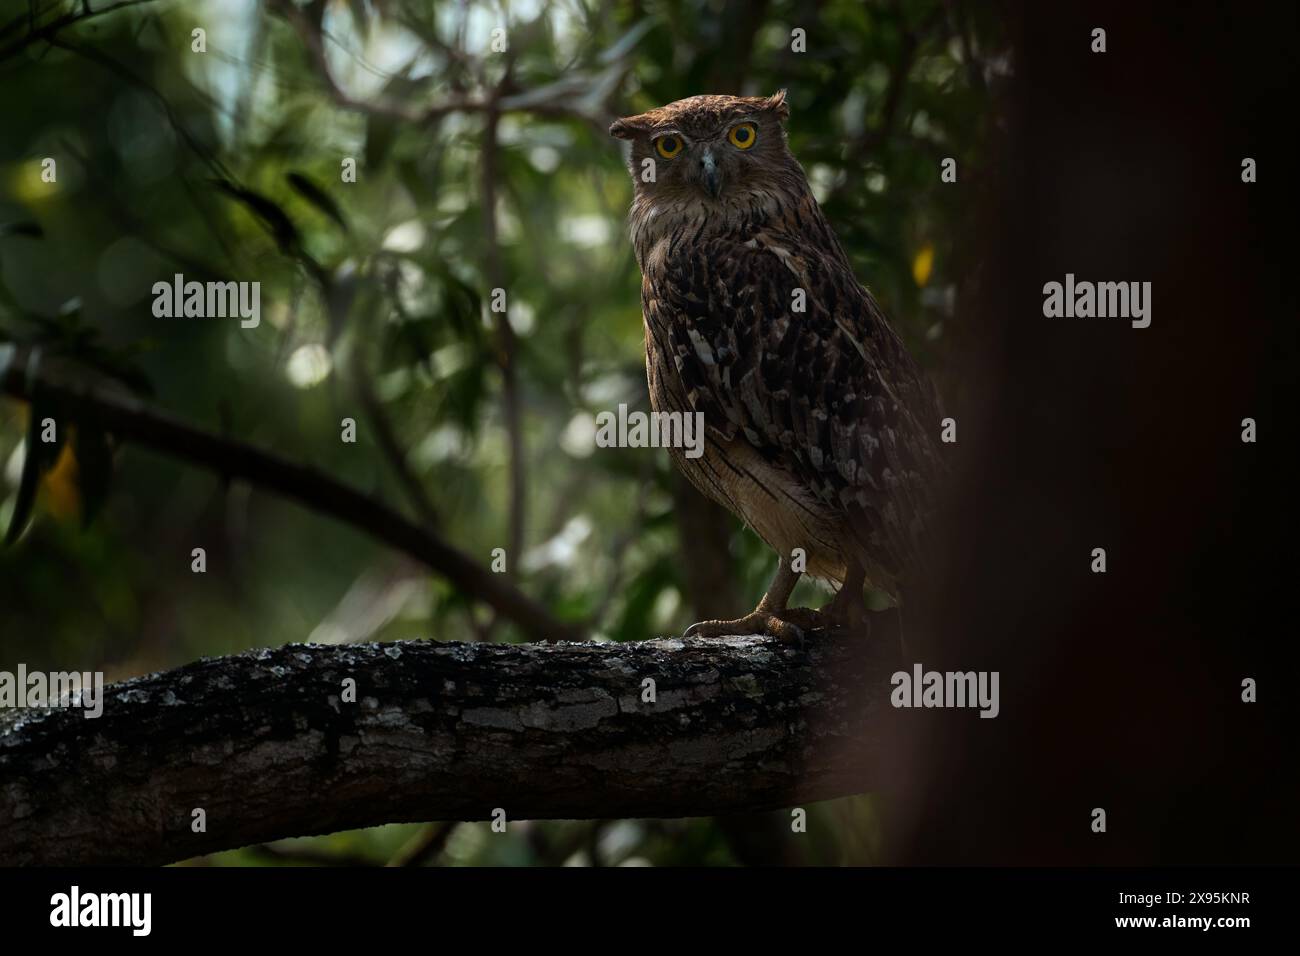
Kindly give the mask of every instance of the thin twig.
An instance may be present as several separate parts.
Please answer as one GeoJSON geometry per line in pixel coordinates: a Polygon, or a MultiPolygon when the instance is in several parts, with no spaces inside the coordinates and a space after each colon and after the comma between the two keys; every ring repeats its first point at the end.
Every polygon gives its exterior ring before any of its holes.
{"type": "Polygon", "coordinates": [[[340,108],[419,126],[427,126],[452,113],[489,113],[499,115],[520,112],[541,116],[581,119],[589,124],[600,125],[591,114],[565,104],[560,97],[573,90],[562,84],[556,84],[549,98],[539,99],[527,92],[509,96],[503,94],[508,87],[504,83],[489,94],[461,93],[421,107],[409,108],[399,104],[377,100],[360,100],[353,97],[342,88],[329,66],[322,37],[300,8],[282,0],[276,0],[271,8],[291,24],[303,42],[316,72],[320,77],[331,99],[340,108]]]}
{"type": "Polygon", "coordinates": [[[402,487],[415,514],[425,527],[431,530],[440,527],[440,517],[423,484],[411,468],[407,454],[397,437],[394,427],[375,391],[371,376],[365,364],[360,343],[354,347],[351,365],[353,390],[366,416],[380,449],[402,487]]]}
{"type": "MultiPolygon", "coordinates": [[[[517,568],[523,550],[526,515],[526,490],[523,461],[524,453],[518,378],[516,338],[508,317],[508,304],[506,310],[492,313],[496,338],[496,359],[502,375],[502,396],[504,424],[507,432],[509,480],[508,568],[517,568]]],[[[499,233],[496,215],[498,146],[497,137],[499,114],[493,110],[488,113],[485,119],[481,160],[481,198],[485,246],[485,271],[489,289],[504,288],[505,283],[499,243],[499,233]]]]}
{"type": "Polygon", "coordinates": [[[28,33],[13,43],[0,49],[0,61],[10,58],[29,46],[42,40],[52,40],[57,33],[70,26],[123,9],[153,2],[155,0],[120,0],[122,1],[97,10],[90,10],[84,7],[81,12],[68,13],[41,27],[35,27],[34,22],[28,33]]]}

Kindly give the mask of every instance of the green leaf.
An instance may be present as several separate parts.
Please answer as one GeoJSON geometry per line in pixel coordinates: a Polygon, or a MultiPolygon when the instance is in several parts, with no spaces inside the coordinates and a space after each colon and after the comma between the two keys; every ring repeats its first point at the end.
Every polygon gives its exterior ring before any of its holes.
{"type": "Polygon", "coordinates": [[[425,363],[440,343],[439,333],[442,327],[441,321],[431,317],[421,317],[399,322],[389,323],[386,328],[383,352],[388,359],[395,360],[397,364],[425,363]]]}
{"type": "Polygon", "coordinates": [[[256,192],[234,184],[224,179],[216,179],[212,182],[223,192],[245,205],[260,219],[272,233],[281,251],[289,255],[295,254],[298,249],[300,241],[299,232],[290,218],[279,205],[270,199],[256,192]]]}
{"type": "Polygon", "coordinates": [[[332,196],[323,188],[303,174],[296,172],[289,172],[286,177],[291,187],[306,199],[323,212],[346,232],[349,228],[340,208],[332,196]]]}
{"type": "Polygon", "coordinates": [[[481,424],[481,406],[487,395],[487,381],[485,372],[491,364],[485,356],[482,360],[469,362],[465,367],[452,374],[445,381],[446,411],[448,416],[470,435],[476,435],[481,424]]]}
{"type": "Polygon", "coordinates": [[[367,168],[378,169],[386,158],[397,137],[399,127],[395,119],[375,113],[367,116],[366,125],[364,162],[367,168]]]}

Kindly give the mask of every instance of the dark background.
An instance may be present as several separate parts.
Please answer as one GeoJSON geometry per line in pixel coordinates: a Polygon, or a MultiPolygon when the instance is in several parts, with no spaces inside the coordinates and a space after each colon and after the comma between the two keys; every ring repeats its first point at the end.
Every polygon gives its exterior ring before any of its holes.
{"type": "Polygon", "coordinates": [[[994,722],[933,717],[930,737],[904,745],[924,763],[893,795],[912,823],[898,843],[899,858],[914,862],[1011,863],[1294,862],[1297,858],[1293,638],[1296,519],[1293,458],[1297,336],[1294,132],[1288,116],[1295,94],[1295,7],[1118,4],[1028,4],[1017,35],[1019,69],[1011,138],[996,161],[997,182],[968,241],[988,242],[991,252],[964,346],[981,383],[960,406],[966,464],[955,505],[950,576],[931,600],[935,666],[977,660],[1002,672],[1003,714],[994,722]],[[1041,315],[1043,282],[1077,278],[1152,281],[1153,324],[1135,330],[1123,319],[1046,319],[1041,315]],[[1096,25],[1107,28],[1109,52],[1095,56],[1080,39],[1096,25]],[[1106,808],[1108,833],[1094,835],[1087,825],[1092,807],[1106,808]],[[1248,155],[1259,163],[1259,182],[1241,183],[1241,160],[1248,155]],[[1090,551],[1106,547],[1108,573],[1090,574],[1090,551]],[[1258,421],[1258,444],[1240,442],[1244,417],[1258,421]],[[1259,703],[1240,701],[1244,677],[1258,681],[1259,703]]]}

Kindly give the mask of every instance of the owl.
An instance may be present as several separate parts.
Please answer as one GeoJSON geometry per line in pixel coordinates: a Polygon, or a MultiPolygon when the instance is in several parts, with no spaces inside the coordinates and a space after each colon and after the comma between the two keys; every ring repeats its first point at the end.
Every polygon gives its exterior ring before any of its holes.
{"type": "Polygon", "coordinates": [[[754,612],[735,620],[699,622],[686,635],[769,634],[802,640],[807,629],[860,628],[866,624],[864,586],[898,596],[909,579],[924,571],[924,539],[932,518],[932,483],[941,467],[934,438],[940,424],[936,395],[869,291],[859,281],[788,146],[784,126],[789,114],[784,90],[770,97],[694,96],[612,123],[610,134],[631,141],[629,164],[634,184],[629,230],[641,273],[648,386],[653,411],[702,415],[705,433],[702,455],[670,449],[676,464],[701,492],[736,515],[777,553],[774,581],[754,612]],[[788,607],[791,592],[803,572],[839,588],[821,611],[788,607]]]}

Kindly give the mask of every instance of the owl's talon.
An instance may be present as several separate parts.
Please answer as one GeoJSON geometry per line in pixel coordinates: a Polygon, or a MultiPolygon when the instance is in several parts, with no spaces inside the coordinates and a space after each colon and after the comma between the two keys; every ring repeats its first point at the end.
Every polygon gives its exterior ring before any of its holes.
{"type": "Polygon", "coordinates": [[[742,618],[731,620],[708,620],[695,623],[684,632],[683,638],[698,637],[724,637],[753,634],[772,636],[784,641],[803,641],[805,636],[804,628],[785,618],[796,616],[784,610],[776,613],[757,610],[742,618]]]}

